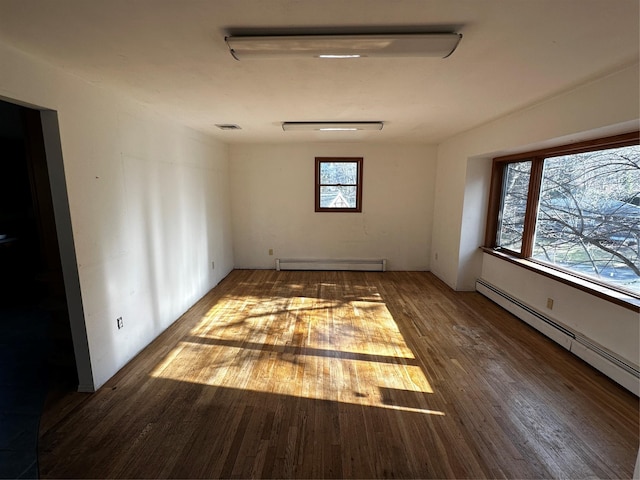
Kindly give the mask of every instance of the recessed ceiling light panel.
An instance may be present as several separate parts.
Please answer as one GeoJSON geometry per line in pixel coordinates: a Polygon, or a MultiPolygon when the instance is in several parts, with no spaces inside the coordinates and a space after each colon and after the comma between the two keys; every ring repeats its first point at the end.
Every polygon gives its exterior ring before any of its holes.
{"type": "Polygon", "coordinates": [[[333,59],[339,58],[380,57],[437,57],[444,58],[452,54],[463,35],[456,33],[414,33],[410,34],[338,35],[302,35],[268,36],[229,36],[225,38],[231,54],[238,60],[261,58],[312,57],[333,59]]]}

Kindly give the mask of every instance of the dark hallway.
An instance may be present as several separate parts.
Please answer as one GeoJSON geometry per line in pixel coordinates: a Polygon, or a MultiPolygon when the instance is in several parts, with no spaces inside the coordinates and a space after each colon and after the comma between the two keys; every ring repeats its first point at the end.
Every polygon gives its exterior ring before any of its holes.
{"type": "Polygon", "coordinates": [[[37,449],[38,425],[47,392],[73,390],[77,385],[77,376],[54,220],[48,176],[38,112],[12,104],[0,101],[0,478],[38,478],[37,449]]]}

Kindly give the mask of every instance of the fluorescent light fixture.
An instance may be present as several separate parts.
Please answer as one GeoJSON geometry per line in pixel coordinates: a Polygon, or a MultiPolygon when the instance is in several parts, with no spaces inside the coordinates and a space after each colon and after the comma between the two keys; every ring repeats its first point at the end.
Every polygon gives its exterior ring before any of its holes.
{"type": "Polygon", "coordinates": [[[222,130],[239,130],[242,128],[241,127],[235,124],[215,124],[216,127],[222,130]]]}
{"type": "Polygon", "coordinates": [[[318,55],[318,58],[338,59],[353,58],[361,58],[361,55],[355,54],[322,54],[318,55]]]}
{"type": "Polygon", "coordinates": [[[381,130],[383,127],[383,122],[377,122],[368,121],[366,122],[283,122],[282,127],[284,131],[308,131],[312,130],[319,131],[348,131],[371,130],[381,130]]]}
{"type": "Polygon", "coordinates": [[[457,33],[408,33],[401,34],[345,35],[295,35],[273,36],[227,36],[225,40],[232,55],[238,60],[257,58],[314,57],[323,58],[396,57],[436,57],[445,58],[452,54],[463,36],[457,33]]]}

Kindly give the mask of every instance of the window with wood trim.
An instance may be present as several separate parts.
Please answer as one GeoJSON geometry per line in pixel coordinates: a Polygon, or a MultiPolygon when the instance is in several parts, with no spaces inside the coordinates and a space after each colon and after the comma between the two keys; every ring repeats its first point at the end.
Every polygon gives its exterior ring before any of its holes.
{"type": "Polygon", "coordinates": [[[493,163],[488,219],[485,242],[486,246],[519,258],[528,259],[640,297],[640,160],[639,131],[556,148],[496,158],[493,163]]]}
{"type": "Polygon", "coordinates": [[[362,197],[363,159],[359,157],[315,157],[315,212],[362,212],[362,197]]]}

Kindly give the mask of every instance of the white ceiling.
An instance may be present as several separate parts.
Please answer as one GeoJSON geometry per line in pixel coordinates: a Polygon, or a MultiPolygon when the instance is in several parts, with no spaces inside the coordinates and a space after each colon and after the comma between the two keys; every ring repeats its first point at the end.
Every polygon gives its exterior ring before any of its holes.
{"type": "Polygon", "coordinates": [[[434,143],[639,60],[639,0],[0,0],[0,41],[44,59],[94,84],[120,90],[189,126],[209,133],[227,142],[269,142],[331,140],[434,143]],[[448,59],[410,58],[367,58],[348,60],[298,59],[235,61],[223,41],[226,34],[254,29],[261,32],[299,31],[308,28],[318,31],[409,31],[452,26],[464,36],[457,50],[448,59]],[[385,121],[382,132],[282,132],[282,121],[347,121],[385,121]],[[220,123],[240,124],[242,131],[222,131],[214,126],[220,123]]]}

